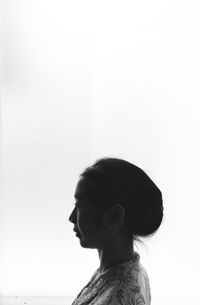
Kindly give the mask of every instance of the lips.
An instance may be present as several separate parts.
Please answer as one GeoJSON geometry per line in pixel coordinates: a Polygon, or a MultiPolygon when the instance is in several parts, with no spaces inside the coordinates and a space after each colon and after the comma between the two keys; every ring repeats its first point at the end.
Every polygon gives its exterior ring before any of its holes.
{"type": "Polygon", "coordinates": [[[74,229],[74,233],[75,232],[77,237],[80,237],[80,235],[79,231],[74,229]]]}
{"type": "Polygon", "coordinates": [[[79,234],[78,230],[75,228],[73,230],[74,232],[79,234]]]}

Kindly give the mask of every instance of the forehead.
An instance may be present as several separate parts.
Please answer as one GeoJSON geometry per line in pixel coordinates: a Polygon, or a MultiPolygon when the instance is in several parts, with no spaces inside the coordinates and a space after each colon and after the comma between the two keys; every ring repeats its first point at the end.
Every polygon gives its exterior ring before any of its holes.
{"type": "Polygon", "coordinates": [[[94,211],[99,212],[101,213],[103,210],[110,206],[110,203],[103,194],[101,190],[96,183],[91,180],[84,177],[81,177],[78,182],[75,191],[74,196],[81,204],[83,206],[91,207],[94,211]]]}
{"type": "Polygon", "coordinates": [[[78,182],[76,187],[74,197],[79,200],[80,199],[85,200],[89,200],[93,198],[94,198],[96,192],[95,189],[95,184],[91,181],[83,177],[81,177],[78,182]]]}

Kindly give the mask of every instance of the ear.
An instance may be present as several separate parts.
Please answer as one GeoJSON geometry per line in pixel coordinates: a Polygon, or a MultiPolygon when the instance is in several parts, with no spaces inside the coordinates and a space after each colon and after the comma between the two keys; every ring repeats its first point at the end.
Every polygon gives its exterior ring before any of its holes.
{"type": "Polygon", "coordinates": [[[122,205],[118,204],[115,204],[113,207],[107,210],[103,213],[103,223],[106,225],[118,225],[122,223],[124,219],[125,213],[125,211],[122,205]]]}

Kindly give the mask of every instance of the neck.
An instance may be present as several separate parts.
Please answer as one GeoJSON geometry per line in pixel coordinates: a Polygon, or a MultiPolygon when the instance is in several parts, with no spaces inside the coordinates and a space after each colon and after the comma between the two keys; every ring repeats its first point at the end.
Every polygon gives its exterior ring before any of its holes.
{"type": "Polygon", "coordinates": [[[117,239],[111,243],[103,249],[98,249],[98,251],[100,262],[99,273],[101,274],[110,268],[114,266],[132,258],[134,254],[133,243],[133,242],[128,241],[130,242],[124,240],[123,242],[118,239],[117,239]]]}

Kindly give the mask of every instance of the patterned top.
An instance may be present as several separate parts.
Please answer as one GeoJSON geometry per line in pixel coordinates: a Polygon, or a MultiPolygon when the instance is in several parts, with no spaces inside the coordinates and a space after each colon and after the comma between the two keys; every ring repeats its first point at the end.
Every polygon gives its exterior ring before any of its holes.
{"type": "Polygon", "coordinates": [[[97,269],[88,283],[81,291],[77,296],[72,305],[150,305],[151,301],[151,296],[149,279],[148,275],[146,271],[140,262],[140,255],[135,251],[131,259],[127,260],[122,263],[115,265],[101,274],[99,274],[99,268],[97,269]]]}

